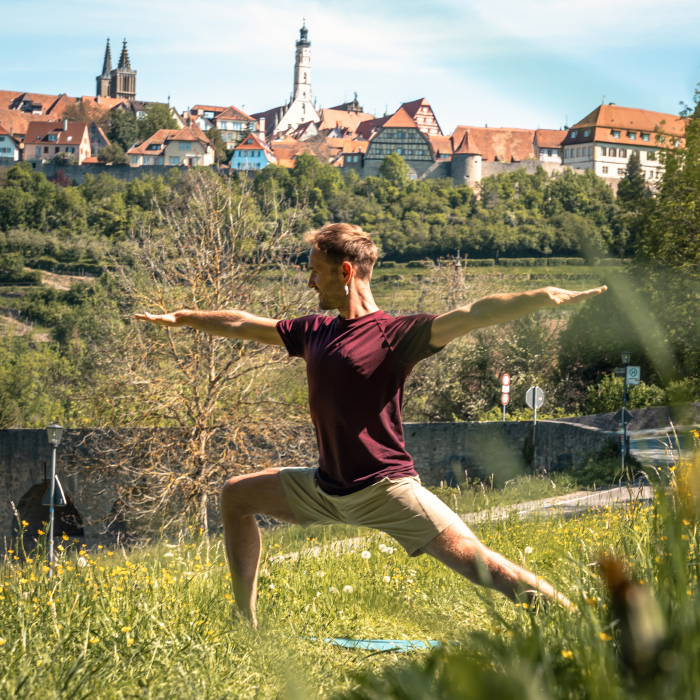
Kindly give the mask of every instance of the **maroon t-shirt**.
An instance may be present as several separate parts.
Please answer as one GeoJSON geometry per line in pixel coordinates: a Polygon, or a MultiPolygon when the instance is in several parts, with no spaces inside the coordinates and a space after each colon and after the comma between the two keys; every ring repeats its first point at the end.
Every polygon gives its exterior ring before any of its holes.
{"type": "Polygon", "coordinates": [[[406,450],[401,417],[404,383],[416,363],[438,351],[429,347],[433,315],[421,314],[394,318],[381,310],[355,319],[314,315],[278,322],[277,329],[290,355],[306,359],[311,419],[315,427],[320,457],[316,478],[323,491],[333,495],[347,495],[387,477],[394,479],[416,475],[411,457],[406,450]]]}

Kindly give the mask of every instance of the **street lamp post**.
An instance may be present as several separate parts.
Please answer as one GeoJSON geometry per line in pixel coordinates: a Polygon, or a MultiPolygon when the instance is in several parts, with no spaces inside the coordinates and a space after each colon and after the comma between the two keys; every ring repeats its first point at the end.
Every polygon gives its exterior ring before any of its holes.
{"type": "Polygon", "coordinates": [[[627,351],[623,351],[621,354],[622,363],[625,370],[623,389],[622,426],[623,438],[621,448],[621,459],[622,475],[625,476],[626,472],[627,427],[626,414],[627,388],[627,368],[629,365],[631,358],[631,352],[627,351]]]}
{"type": "Polygon", "coordinates": [[[56,474],[56,458],[57,448],[61,441],[64,428],[58,424],[53,423],[46,427],[48,440],[52,447],[51,477],[49,497],[50,514],[49,531],[49,563],[52,564],[54,556],[54,509],[56,474]]]}

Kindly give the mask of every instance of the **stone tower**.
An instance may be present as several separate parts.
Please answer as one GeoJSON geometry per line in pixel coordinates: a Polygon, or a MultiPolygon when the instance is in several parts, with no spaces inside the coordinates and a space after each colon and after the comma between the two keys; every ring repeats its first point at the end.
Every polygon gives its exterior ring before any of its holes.
{"type": "Polygon", "coordinates": [[[293,101],[304,103],[312,104],[311,75],[310,50],[310,43],[308,40],[308,30],[305,26],[305,22],[300,31],[300,38],[296,43],[296,56],[294,74],[294,84],[293,101]]]}
{"type": "Polygon", "coordinates": [[[97,82],[96,93],[97,97],[110,97],[110,73],[112,72],[111,53],[109,39],[107,39],[106,49],[104,59],[102,73],[96,77],[96,84],[97,82]]]}
{"type": "Polygon", "coordinates": [[[117,68],[111,72],[110,89],[110,97],[117,98],[121,98],[131,100],[135,99],[136,93],[136,71],[131,69],[126,42],[124,38],[122,50],[117,68]]]}

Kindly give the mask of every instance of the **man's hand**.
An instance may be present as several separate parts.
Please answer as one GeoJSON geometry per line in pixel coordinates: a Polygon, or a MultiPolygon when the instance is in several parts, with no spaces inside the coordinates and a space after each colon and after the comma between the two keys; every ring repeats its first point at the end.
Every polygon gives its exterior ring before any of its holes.
{"type": "Polygon", "coordinates": [[[156,315],[145,312],[143,313],[137,313],[133,315],[138,319],[151,322],[158,325],[170,327],[176,327],[185,325],[179,312],[156,315]]]}
{"type": "Polygon", "coordinates": [[[547,306],[556,306],[564,304],[576,304],[598,295],[607,290],[607,286],[604,285],[599,287],[583,291],[570,291],[553,287],[546,287],[541,290],[548,297],[547,306]]]}

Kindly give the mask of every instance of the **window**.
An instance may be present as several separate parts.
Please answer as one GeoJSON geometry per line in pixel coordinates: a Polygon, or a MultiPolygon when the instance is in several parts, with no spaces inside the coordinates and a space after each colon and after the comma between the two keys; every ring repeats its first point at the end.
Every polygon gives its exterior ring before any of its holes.
{"type": "Polygon", "coordinates": [[[680,139],[677,139],[677,137],[674,141],[674,146],[676,147],[680,146],[680,139]]]}
{"type": "Polygon", "coordinates": [[[403,132],[398,132],[397,137],[398,139],[403,138],[403,132]]]}
{"type": "Polygon", "coordinates": [[[146,156],[144,156],[143,159],[143,165],[150,165],[150,157],[146,156]]]}
{"type": "Polygon", "coordinates": [[[628,136],[629,140],[636,140],[637,135],[636,132],[628,132],[628,136]]]}
{"type": "Polygon", "coordinates": [[[0,136],[0,141],[4,141],[5,139],[5,137],[1,135],[0,136]]]}
{"type": "Polygon", "coordinates": [[[577,131],[573,131],[570,133],[571,137],[572,138],[577,138],[578,133],[577,131]]]}
{"type": "Polygon", "coordinates": [[[665,136],[662,135],[658,137],[658,141],[660,144],[664,144],[665,142],[665,136]]]}
{"type": "Polygon", "coordinates": [[[72,139],[73,137],[69,135],[68,137],[67,135],[67,141],[72,141],[72,139]]]}
{"type": "Polygon", "coordinates": [[[138,165],[138,156],[132,156],[132,165],[138,165]]]}
{"type": "Polygon", "coordinates": [[[59,153],[60,149],[59,145],[58,147],[57,145],[55,148],[55,153],[59,153]]]}
{"type": "Polygon", "coordinates": [[[158,157],[157,160],[157,165],[158,165],[162,166],[164,162],[164,158],[162,157],[158,157]]]}
{"type": "Polygon", "coordinates": [[[53,142],[57,141],[57,135],[55,134],[49,134],[47,138],[48,141],[52,141],[53,142]]]}
{"type": "Polygon", "coordinates": [[[47,154],[49,153],[49,147],[45,146],[47,147],[44,147],[44,153],[47,154]]]}
{"type": "Polygon", "coordinates": [[[581,149],[579,148],[577,148],[576,151],[576,157],[580,157],[581,154],[580,153],[581,149]]]}
{"type": "Polygon", "coordinates": [[[150,144],[148,147],[149,150],[160,150],[161,146],[161,144],[157,144],[153,143],[155,144],[150,144]]]}
{"type": "Polygon", "coordinates": [[[590,130],[588,129],[586,130],[584,130],[583,134],[584,138],[589,136],[590,134],[590,130]]]}
{"type": "Polygon", "coordinates": [[[593,155],[593,147],[589,147],[588,150],[588,155],[589,157],[593,155]]]}
{"type": "Polygon", "coordinates": [[[620,138],[620,131],[616,130],[612,130],[612,134],[613,138],[620,138]]]}
{"type": "Polygon", "coordinates": [[[169,159],[169,163],[171,166],[174,165],[178,165],[180,160],[178,156],[170,156],[169,159]]]}
{"type": "Polygon", "coordinates": [[[75,153],[75,147],[66,147],[66,152],[71,153],[75,153]]]}
{"type": "Polygon", "coordinates": [[[41,147],[39,146],[36,147],[35,157],[38,158],[41,156],[41,147]]]}
{"type": "Polygon", "coordinates": [[[402,154],[402,149],[400,148],[399,147],[396,151],[397,154],[400,155],[402,154]]]}
{"type": "Polygon", "coordinates": [[[618,157],[623,158],[627,158],[627,149],[619,149],[618,153],[618,157]]]}
{"type": "Polygon", "coordinates": [[[355,155],[353,158],[353,162],[359,162],[359,156],[355,155]]]}
{"type": "Polygon", "coordinates": [[[253,143],[252,139],[248,139],[246,142],[247,144],[251,144],[253,143]]]}
{"type": "Polygon", "coordinates": [[[412,155],[412,150],[408,149],[410,150],[407,150],[407,155],[412,155]]]}
{"type": "Polygon", "coordinates": [[[617,175],[619,176],[623,176],[624,174],[624,169],[622,168],[617,168],[617,175]]]}
{"type": "Polygon", "coordinates": [[[607,154],[607,148],[605,147],[600,147],[600,153],[602,157],[605,157],[607,154]]]}
{"type": "Polygon", "coordinates": [[[189,151],[191,150],[191,145],[192,144],[188,143],[186,145],[186,150],[189,151]]]}
{"type": "Polygon", "coordinates": [[[184,150],[184,144],[183,142],[179,142],[179,150],[182,151],[184,150]]]}
{"type": "Polygon", "coordinates": [[[421,155],[422,156],[424,152],[422,151],[424,150],[418,150],[418,155],[421,155]]]}
{"type": "MultiPolygon", "coordinates": [[[[234,122],[232,125],[232,130],[234,130],[238,131],[242,130],[242,124],[238,122],[234,122]]],[[[253,126],[250,127],[253,128],[253,126]]]]}
{"type": "Polygon", "coordinates": [[[608,172],[608,166],[603,166],[602,168],[602,172],[603,174],[607,174],[608,172]]]}
{"type": "Polygon", "coordinates": [[[617,149],[613,148],[609,148],[608,150],[609,152],[609,156],[612,157],[617,157],[617,149]]]}
{"type": "Polygon", "coordinates": [[[650,138],[649,134],[642,133],[644,134],[641,135],[642,141],[649,142],[650,138]]]}

